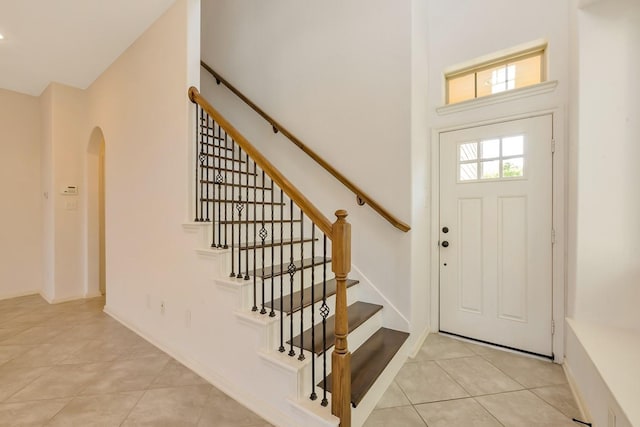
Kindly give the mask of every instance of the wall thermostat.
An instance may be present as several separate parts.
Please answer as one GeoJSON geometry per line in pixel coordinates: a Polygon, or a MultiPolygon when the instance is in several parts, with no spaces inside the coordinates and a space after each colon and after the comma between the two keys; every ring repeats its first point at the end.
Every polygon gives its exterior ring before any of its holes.
{"type": "Polygon", "coordinates": [[[65,187],[64,187],[61,194],[64,195],[78,195],[78,190],[77,186],[67,186],[65,187]]]}

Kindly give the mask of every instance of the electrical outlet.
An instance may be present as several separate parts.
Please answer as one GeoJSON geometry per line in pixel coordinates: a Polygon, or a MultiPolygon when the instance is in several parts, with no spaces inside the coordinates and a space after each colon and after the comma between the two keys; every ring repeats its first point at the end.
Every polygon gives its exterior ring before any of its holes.
{"type": "Polygon", "coordinates": [[[164,301],[161,301],[160,307],[160,311],[163,316],[165,313],[165,305],[164,301]]]}
{"type": "Polygon", "coordinates": [[[185,315],[185,326],[188,328],[190,328],[191,324],[191,312],[190,310],[186,310],[185,315]]]}

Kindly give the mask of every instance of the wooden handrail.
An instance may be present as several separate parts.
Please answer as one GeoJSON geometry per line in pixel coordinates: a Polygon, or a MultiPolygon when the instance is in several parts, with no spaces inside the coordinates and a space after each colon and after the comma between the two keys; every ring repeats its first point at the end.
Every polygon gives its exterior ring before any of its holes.
{"type": "Polygon", "coordinates": [[[335,329],[334,350],[332,354],[332,373],[334,377],[332,396],[332,414],[340,418],[340,427],[351,427],[351,354],[348,348],[347,276],[351,268],[351,225],[346,221],[347,211],[339,210],[335,212],[337,219],[333,224],[290,182],[238,131],[214,108],[201,95],[195,87],[190,87],[189,92],[189,99],[200,106],[245,152],[272,180],[279,187],[284,191],[287,195],[332,242],[332,270],[336,278],[335,329]]]}
{"type": "Polygon", "coordinates": [[[215,109],[214,109],[195,87],[189,88],[189,99],[193,102],[201,106],[214,121],[218,123],[225,131],[245,152],[296,204],[309,218],[312,222],[316,224],[329,239],[333,240],[332,223],[321,212],[318,208],[314,205],[273,165],[232,125],[215,109]]]}
{"type": "Polygon", "coordinates": [[[279,131],[332,175],[356,195],[362,204],[367,204],[395,227],[404,232],[410,231],[411,227],[407,224],[397,218],[384,208],[369,195],[339,172],[319,155],[307,146],[278,122],[260,108],[202,60],[201,63],[202,67],[210,73],[218,82],[223,84],[269,123],[273,127],[274,131],[279,131]]]}

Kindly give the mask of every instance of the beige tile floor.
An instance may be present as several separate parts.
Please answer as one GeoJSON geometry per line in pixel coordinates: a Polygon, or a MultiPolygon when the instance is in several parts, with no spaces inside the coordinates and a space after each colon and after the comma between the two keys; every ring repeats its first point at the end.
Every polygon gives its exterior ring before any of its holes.
{"type": "MultiPolygon", "coordinates": [[[[270,426],[264,420],[208,383],[197,375],[103,313],[104,298],[98,298],[49,306],[39,295],[0,301],[0,426],[101,426],[213,426],[270,426]]],[[[485,426],[576,426],[570,419],[579,414],[561,367],[551,363],[475,345],[435,334],[429,336],[417,357],[406,363],[367,421],[366,426],[412,427],[485,426]]]]}
{"type": "Polygon", "coordinates": [[[571,419],[581,417],[562,369],[559,365],[549,362],[452,339],[444,335],[430,334],[415,360],[411,359],[404,365],[367,421],[364,427],[532,427],[578,427],[571,419]]]}
{"type": "Polygon", "coordinates": [[[0,426],[63,426],[68,427],[151,426],[155,427],[218,426],[270,426],[267,422],[208,383],[197,375],[103,313],[104,299],[100,298],[50,305],[37,295],[0,301],[0,426]]]}

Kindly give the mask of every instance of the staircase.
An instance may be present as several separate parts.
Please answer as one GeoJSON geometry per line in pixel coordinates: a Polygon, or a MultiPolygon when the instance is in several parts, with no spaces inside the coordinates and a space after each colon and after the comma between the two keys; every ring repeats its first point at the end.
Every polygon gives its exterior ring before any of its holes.
{"type": "Polygon", "coordinates": [[[308,417],[310,425],[339,425],[345,427],[362,425],[406,357],[404,347],[408,333],[384,327],[382,305],[361,300],[359,281],[346,277],[351,269],[350,230],[346,211],[338,210],[333,224],[251,144],[204,99],[194,87],[188,93],[197,110],[197,131],[195,173],[195,221],[207,230],[207,246],[198,252],[213,256],[220,261],[215,271],[227,272],[215,280],[220,286],[239,291],[237,307],[230,307],[241,323],[257,328],[261,337],[253,350],[268,368],[279,370],[283,382],[293,384],[294,392],[281,397],[308,417]]]}

